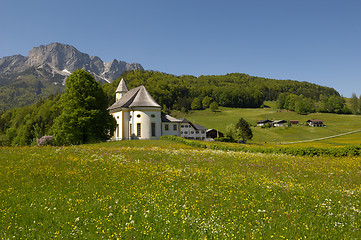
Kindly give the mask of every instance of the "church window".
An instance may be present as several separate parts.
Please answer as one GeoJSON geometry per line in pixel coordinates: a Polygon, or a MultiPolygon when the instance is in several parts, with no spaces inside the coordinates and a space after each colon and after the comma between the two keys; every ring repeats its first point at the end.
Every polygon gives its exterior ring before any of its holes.
{"type": "Polygon", "coordinates": [[[181,128],[184,128],[184,125],[181,125],[181,128]]]}
{"type": "Polygon", "coordinates": [[[191,134],[194,134],[194,131],[191,131],[191,134]]]}
{"type": "Polygon", "coordinates": [[[155,137],[156,135],[156,123],[152,123],[151,125],[152,137],[155,137]]]}
{"type": "Polygon", "coordinates": [[[188,131],[183,132],[186,134],[188,134],[188,131]]]}
{"type": "Polygon", "coordinates": [[[155,118],[155,114],[151,114],[151,117],[154,118],[155,118]]]}
{"type": "Polygon", "coordinates": [[[132,132],[132,124],[129,125],[129,130],[130,136],[131,138],[132,132]]]}
{"type": "Polygon", "coordinates": [[[138,113],[137,118],[140,118],[142,116],[139,114],[138,113]]]}
{"type": "Polygon", "coordinates": [[[183,134],[183,131],[181,131],[181,134],[183,134]]]}
{"type": "Polygon", "coordinates": [[[177,125],[175,123],[173,126],[173,130],[176,131],[177,129],[177,125]]]}
{"type": "Polygon", "coordinates": [[[119,138],[119,133],[120,127],[119,129],[119,124],[117,124],[116,132],[116,134],[117,132],[116,137],[119,138]]]}
{"type": "Polygon", "coordinates": [[[169,124],[165,124],[165,131],[168,131],[169,129],[169,124]]]}
{"type": "Polygon", "coordinates": [[[141,123],[137,123],[137,137],[141,137],[141,123]]]}
{"type": "Polygon", "coordinates": [[[197,129],[196,134],[199,134],[199,131],[197,129]]]}

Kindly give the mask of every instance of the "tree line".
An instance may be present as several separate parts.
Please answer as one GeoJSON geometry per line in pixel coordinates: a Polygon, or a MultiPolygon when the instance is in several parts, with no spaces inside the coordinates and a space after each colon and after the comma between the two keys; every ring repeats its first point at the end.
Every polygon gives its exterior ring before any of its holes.
{"type": "Polygon", "coordinates": [[[303,96],[302,93],[300,96],[290,93],[280,93],[277,100],[277,109],[284,109],[296,112],[300,114],[305,114],[315,112],[327,113],[348,114],[361,114],[361,95],[359,100],[356,95],[353,92],[350,102],[349,107],[344,97],[339,96],[335,95],[328,96],[321,94],[318,99],[318,100],[303,96]]]}

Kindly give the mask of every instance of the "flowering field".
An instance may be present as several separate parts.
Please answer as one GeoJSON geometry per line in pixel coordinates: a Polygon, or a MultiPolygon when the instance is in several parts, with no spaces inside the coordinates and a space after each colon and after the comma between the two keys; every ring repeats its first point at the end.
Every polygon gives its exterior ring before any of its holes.
{"type": "Polygon", "coordinates": [[[52,238],[105,239],[270,239],[361,239],[361,157],[299,157],[284,155],[219,151],[195,148],[163,140],[157,141],[127,141],[68,147],[42,147],[0,148],[0,239],[48,239],[52,238]]]}

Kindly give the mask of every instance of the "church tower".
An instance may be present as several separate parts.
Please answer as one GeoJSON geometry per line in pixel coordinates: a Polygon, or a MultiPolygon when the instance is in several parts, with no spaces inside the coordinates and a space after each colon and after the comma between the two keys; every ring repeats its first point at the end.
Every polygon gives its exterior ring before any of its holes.
{"type": "Polygon", "coordinates": [[[123,78],[122,78],[116,90],[116,102],[123,97],[124,94],[128,92],[128,89],[126,84],[123,78]]]}

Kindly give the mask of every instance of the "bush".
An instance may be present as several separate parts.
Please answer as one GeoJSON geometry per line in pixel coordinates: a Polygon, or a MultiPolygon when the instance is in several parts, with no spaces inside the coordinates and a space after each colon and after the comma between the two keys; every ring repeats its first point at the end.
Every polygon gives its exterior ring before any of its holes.
{"type": "Polygon", "coordinates": [[[53,136],[48,135],[44,135],[46,136],[42,136],[40,139],[36,139],[37,145],[39,146],[43,146],[52,145],[53,143],[53,136]]]}

